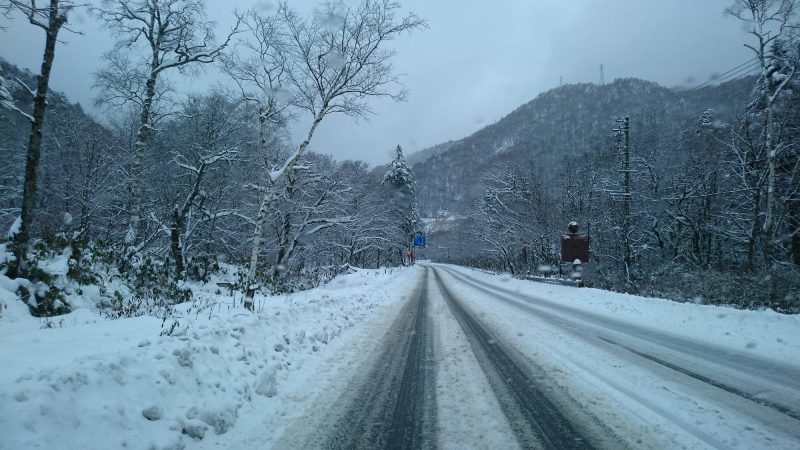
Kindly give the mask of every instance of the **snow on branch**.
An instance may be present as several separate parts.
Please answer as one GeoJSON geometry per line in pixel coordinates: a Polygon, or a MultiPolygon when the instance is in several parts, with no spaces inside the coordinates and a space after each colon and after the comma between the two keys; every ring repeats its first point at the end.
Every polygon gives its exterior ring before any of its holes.
{"type": "MultiPolygon", "coordinates": [[[[0,106],[18,113],[32,123],[36,122],[34,117],[32,115],[25,112],[18,107],[11,93],[8,81],[5,77],[2,76],[2,70],[0,67],[0,106]]],[[[35,96],[35,92],[30,90],[28,86],[17,77],[13,79],[28,92],[33,97],[35,96]]]]}
{"type": "Polygon", "coordinates": [[[120,37],[117,43],[118,48],[129,48],[141,40],[145,41],[152,55],[150,66],[151,75],[156,75],[164,70],[181,67],[191,63],[212,63],[228,45],[233,35],[237,33],[240,23],[238,17],[236,24],[221,44],[215,45],[214,23],[206,19],[205,7],[203,2],[192,0],[105,0],[95,11],[120,37]]]}

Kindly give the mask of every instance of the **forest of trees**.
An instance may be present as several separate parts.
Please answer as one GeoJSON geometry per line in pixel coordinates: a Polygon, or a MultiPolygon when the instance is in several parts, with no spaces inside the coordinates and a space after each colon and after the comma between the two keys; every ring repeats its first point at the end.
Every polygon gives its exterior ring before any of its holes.
{"type": "Polygon", "coordinates": [[[69,255],[69,282],[83,285],[113,276],[133,285],[136,295],[183,300],[190,296],[186,281],[206,280],[226,262],[239,269],[230,275],[251,310],[255,291],[284,292],[315,285],[348,268],[399,265],[425,218],[449,213],[453,223],[432,230],[430,257],[526,275],[558,265],[558,238],[568,222],[591,223],[592,259],[585,278],[594,286],[680,299],[797,311],[800,307],[800,98],[797,0],[738,0],[725,12],[751,30],[753,58],[717,82],[681,93],[636,79],[619,79],[608,85],[578,84],[553,89],[468,138],[436,146],[410,170],[399,146],[385,174],[357,161],[341,162],[307,151],[319,124],[331,115],[368,116],[370,98],[404,99],[405,93],[393,68],[390,41],[427,25],[415,15],[399,16],[400,5],[390,0],[367,0],[356,6],[337,1],[305,18],[284,2],[273,8],[236,12],[236,26],[218,36],[201,0],[101,0],[91,10],[117,38],[95,77],[96,105],[109,113],[101,124],[48,85],[60,33],[73,32],[68,13],[81,5],[71,0],[28,1],[0,0],[0,13],[40,28],[46,37],[40,73],[34,74],[0,63],[0,229],[4,229],[0,268],[9,277],[29,280],[32,314],[49,315],[70,310],[54,281],[36,264],[59,253],[69,255]],[[210,65],[220,69],[227,87],[192,93],[180,92],[175,84],[210,65]],[[291,142],[289,128],[307,122],[302,142],[291,142]],[[629,122],[613,120],[607,113],[629,117],[629,122]]]}
{"type": "Polygon", "coordinates": [[[594,286],[685,300],[755,307],[769,306],[784,312],[800,310],[800,80],[795,73],[800,64],[796,1],[739,1],[726,12],[751,28],[753,58],[723,78],[721,86],[707,85],[685,92],[671,92],[640,80],[623,79],[606,86],[575,85],[554,89],[495,124],[415,166],[422,187],[421,208],[428,215],[447,207],[458,220],[434,239],[441,250],[432,249],[433,258],[524,274],[558,269],[558,237],[572,220],[580,223],[584,233],[591,222],[591,262],[585,266],[587,282],[594,286]],[[586,106],[630,116],[629,167],[625,167],[624,121],[597,121],[598,115],[586,114],[586,106]],[[437,182],[439,189],[424,189],[437,182]],[[624,187],[627,172],[630,188],[624,187]]]}
{"type": "Polygon", "coordinates": [[[306,18],[283,2],[270,10],[236,12],[236,27],[217,37],[202,0],[102,0],[93,10],[118,39],[95,77],[97,104],[109,112],[102,125],[48,86],[51,67],[59,61],[53,45],[60,30],[69,30],[68,12],[79,4],[68,0],[41,2],[7,0],[0,2],[0,12],[11,18],[23,18],[48,35],[41,73],[32,75],[3,62],[0,78],[0,224],[6,241],[0,267],[10,278],[24,278],[32,283],[31,313],[42,316],[70,310],[53,279],[37,267],[38,261],[67,251],[71,282],[94,283],[104,276],[118,277],[133,286],[138,295],[181,301],[191,296],[183,281],[205,280],[226,261],[242,269],[230,276],[246,295],[245,306],[251,308],[255,291],[282,292],[319,284],[350,266],[373,267],[401,264],[408,244],[408,220],[393,207],[397,187],[359,161],[340,162],[306,151],[318,125],[331,114],[366,117],[368,99],[377,96],[401,100],[405,94],[390,63],[394,53],[386,42],[425,26],[415,15],[398,16],[399,4],[386,0],[370,0],[354,6],[338,1],[306,18]],[[215,64],[227,78],[228,87],[187,94],[176,91],[175,81],[215,64]],[[294,144],[287,130],[302,118],[310,122],[304,141],[294,144]]]}

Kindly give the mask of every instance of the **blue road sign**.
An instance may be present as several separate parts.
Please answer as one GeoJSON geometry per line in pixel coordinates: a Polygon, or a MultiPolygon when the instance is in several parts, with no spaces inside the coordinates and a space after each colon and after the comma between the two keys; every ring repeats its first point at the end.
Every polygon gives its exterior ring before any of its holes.
{"type": "Polygon", "coordinates": [[[426,236],[424,235],[417,235],[414,240],[414,246],[417,247],[426,247],[426,236]]]}

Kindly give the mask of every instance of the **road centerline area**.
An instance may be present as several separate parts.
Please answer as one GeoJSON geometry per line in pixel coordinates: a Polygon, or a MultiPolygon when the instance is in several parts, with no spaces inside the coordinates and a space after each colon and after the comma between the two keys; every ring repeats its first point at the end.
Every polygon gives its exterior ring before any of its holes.
{"type": "Polygon", "coordinates": [[[474,317],[445,286],[435,269],[433,269],[438,288],[470,343],[473,351],[485,374],[517,438],[519,445],[524,448],[571,448],[580,449],[595,448],[592,442],[599,443],[610,438],[595,435],[587,436],[588,431],[577,425],[576,418],[567,416],[544,392],[551,388],[540,382],[546,374],[531,375],[516,359],[513,354],[474,317]]]}
{"type": "Polygon", "coordinates": [[[309,448],[344,449],[419,449],[436,448],[435,437],[436,408],[433,363],[433,343],[430,320],[428,316],[427,277],[426,271],[419,285],[388,330],[379,345],[378,357],[363,371],[364,375],[355,380],[356,387],[343,394],[339,401],[340,406],[332,413],[336,418],[309,443],[309,448]]]}
{"type": "MultiPolygon", "coordinates": [[[[781,449],[796,439],[794,410],[782,411],[768,401],[730,387],[727,380],[750,382],[735,364],[729,375],[708,365],[707,372],[695,372],[697,355],[712,348],[702,340],[684,354],[674,348],[686,340],[679,336],[662,346],[673,335],[612,319],[591,322],[591,312],[572,312],[577,306],[566,304],[562,310],[552,299],[523,296],[475,273],[471,277],[451,267],[423,264],[419,275],[410,280],[411,294],[399,301],[371,342],[363,341],[362,357],[342,383],[344,388],[335,403],[320,410],[323,417],[316,427],[298,425],[292,442],[306,448],[353,449],[570,448],[751,448],[769,443],[781,449]]],[[[774,373],[769,382],[779,382],[784,375],[774,373]]]]}

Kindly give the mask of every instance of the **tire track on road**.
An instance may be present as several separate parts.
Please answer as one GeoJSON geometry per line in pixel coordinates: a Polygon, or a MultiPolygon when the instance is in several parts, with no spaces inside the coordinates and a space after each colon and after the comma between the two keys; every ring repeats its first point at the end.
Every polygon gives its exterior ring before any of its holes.
{"type": "Polygon", "coordinates": [[[321,444],[311,446],[332,449],[427,449],[436,447],[435,425],[436,419],[433,343],[430,320],[427,314],[428,305],[427,290],[428,269],[411,300],[405,305],[382,341],[380,356],[360,380],[357,388],[343,399],[344,405],[330,430],[326,431],[321,444]]]}
{"type": "MultiPolygon", "coordinates": [[[[689,378],[696,383],[700,383],[711,387],[720,394],[705,391],[708,398],[725,405],[735,405],[748,402],[756,408],[734,406],[733,411],[743,414],[792,438],[798,436],[796,425],[795,412],[781,405],[757,398],[751,394],[648,354],[620,344],[606,337],[604,332],[595,328],[587,328],[579,322],[573,322],[556,313],[550,312],[547,306],[542,307],[529,303],[531,299],[537,299],[498,286],[486,285],[449,268],[441,268],[452,278],[488,295],[492,298],[531,314],[545,323],[552,325],[600,348],[617,353],[623,352],[628,354],[633,358],[641,358],[649,363],[689,378]]],[[[566,354],[559,355],[585,373],[590,374],[601,383],[610,387],[619,393],[673,423],[711,448],[727,448],[731,446],[699,427],[631,390],[627,386],[588,368],[578,359],[566,354]]],[[[635,330],[628,332],[622,330],[618,332],[646,341],[646,337],[657,333],[634,325],[635,330]],[[630,333],[640,330],[646,331],[645,337],[630,333]]],[[[688,380],[682,383],[687,386],[692,386],[688,380]]],[[[565,312],[575,308],[564,307],[565,312]]],[[[607,326],[603,320],[598,325],[607,326]]],[[[583,319],[583,315],[577,315],[579,319],[583,319]]],[[[666,336],[658,335],[663,340],[666,336]]]]}
{"type": "MultiPolygon", "coordinates": [[[[757,395],[740,388],[724,383],[675,363],[619,343],[615,339],[600,332],[589,330],[545,310],[549,305],[542,306],[526,303],[524,295],[499,287],[494,289],[519,299],[510,298],[490,289],[465,275],[449,269],[442,268],[451,276],[501,301],[531,313],[551,324],[581,336],[594,338],[670,369],[787,416],[796,420],[800,419],[800,411],[789,406],[757,395]]],[[[759,368],[763,379],[785,386],[797,387],[800,376],[795,369],[772,362],[762,362],[746,355],[734,354],[731,350],[714,348],[710,346],[687,342],[675,337],[676,342],[666,342],[667,337],[635,325],[625,325],[618,321],[605,318],[563,306],[564,312],[573,314],[579,319],[592,322],[615,332],[620,333],[676,351],[680,349],[688,354],[705,362],[712,362],[721,367],[733,368],[740,372],[749,374],[754,368],[759,368]],[[741,360],[747,361],[746,366],[741,360]]]]}
{"type": "Polygon", "coordinates": [[[800,413],[797,412],[778,404],[761,399],[749,393],[727,385],[706,376],[679,366],[652,355],[636,350],[628,346],[620,344],[610,339],[598,335],[599,339],[613,345],[623,349],[648,360],[712,386],[716,387],[725,391],[769,408],[786,415],[796,420],[800,420],[800,413]]]}
{"type": "Polygon", "coordinates": [[[500,286],[490,285],[494,291],[488,290],[485,284],[467,275],[449,268],[441,268],[453,277],[498,298],[502,297],[498,292],[517,299],[505,297],[503,301],[517,303],[522,302],[519,306],[537,315],[546,314],[552,316],[552,312],[567,314],[572,318],[599,325],[607,329],[621,333],[699,358],[726,367],[734,367],[743,372],[752,371],[755,367],[761,370],[759,376],[778,384],[793,386],[795,390],[800,390],[800,368],[773,360],[767,360],[731,349],[684,339],[677,335],[669,335],[628,322],[622,321],[542,298],[523,294],[500,286]]]}
{"type": "MultiPolygon", "coordinates": [[[[587,437],[586,431],[577,425],[575,419],[566,415],[544,392],[550,388],[537,379],[544,379],[544,374],[532,377],[520,362],[472,316],[446,287],[435,269],[433,269],[437,285],[448,306],[460,325],[503,410],[522,448],[589,449],[595,448],[587,437]]],[[[592,436],[592,441],[596,441],[598,436],[592,436]]]]}

